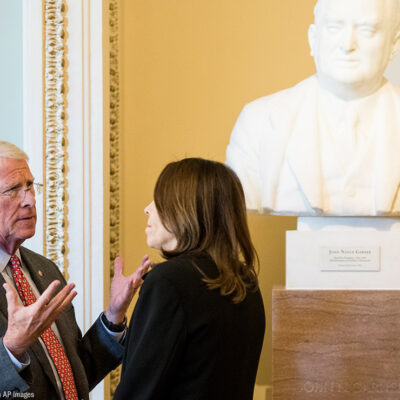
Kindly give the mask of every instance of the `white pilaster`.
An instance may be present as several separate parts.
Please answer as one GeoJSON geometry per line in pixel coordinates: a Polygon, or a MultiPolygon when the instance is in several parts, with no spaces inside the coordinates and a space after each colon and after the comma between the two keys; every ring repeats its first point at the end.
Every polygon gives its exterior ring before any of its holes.
{"type": "MultiPolygon", "coordinates": [[[[68,143],[66,147],[67,155],[67,233],[66,242],[69,280],[75,283],[78,294],[74,302],[78,322],[83,332],[87,330],[104,308],[104,286],[108,285],[109,232],[108,219],[109,166],[108,89],[104,90],[104,82],[108,82],[108,72],[103,77],[103,71],[108,71],[108,63],[103,67],[103,52],[108,50],[108,41],[103,41],[103,15],[108,15],[107,0],[66,0],[66,65],[65,86],[67,95],[66,118],[68,143]]],[[[24,149],[30,157],[30,167],[38,182],[43,181],[44,175],[43,151],[44,145],[43,130],[43,5],[45,0],[23,1],[23,116],[24,149]]],[[[35,237],[25,242],[26,246],[40,253],[44,253],[43,220],[43,197],[37,198],[38,218],[37,231],[35,237]]],[[[104,398],[104,384],[100,383],[91,395],[95,400],[104,398]]]]}
{"type": "MultiPolygon", "coordinates": [[[[103,262],[108,259],[108,221],[107,216],[108,204],[103,195],[108,192],[108,179],[103,178],[108,175],[108,143],[108,126],[105,122],[103,106],[104,96],[108,97],[108,91],[103,88],[103,51],[107,51],[103,46],[103,1],[95,0],[69,0],[67,8],[67,80],[68,84],[67,88],[68,170],[67,178],[68,184],[68,270],[71,281],[76,283],[78,295],[75,301],[78,321],[83,331],[88,329],[104,308],[104,269],[109,267],[103,262]]],[[[97,386],[92,395],[96,399],[104,399],[104,386],[102,382],[97,386]]]]}
{"type": "MultiPolygon", "coordinates": [[[[44,174],[43,155],[43,36],[43,11],[42,0],[30,0],[22,2],[23,12],[23,111],[23,149],[28,155],[30,160],[29,163],[31,171],[37,182],[43,183],[44,174]]],[[[37,209],[38,217],[35,236],[24,243],[25,246],[39,253],[43,254],[43,217],[44,213],[43,196],[37,196],[37,209]]]]}

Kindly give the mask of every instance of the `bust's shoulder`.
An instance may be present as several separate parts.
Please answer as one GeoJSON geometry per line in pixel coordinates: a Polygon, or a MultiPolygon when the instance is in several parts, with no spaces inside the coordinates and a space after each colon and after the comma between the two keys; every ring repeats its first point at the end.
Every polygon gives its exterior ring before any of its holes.
{"type": "Polygon", "coordinates": [[[297,107],[304,100],[304,96],[309,92],[318,88],[318,82],[315,76],[313,75],[298,83],[294,86],[276,92],[259,98],[252,101],[245,106],[243,110],[244,113],[256,115],[266,115],[271,111],[278,110],[282,111],[292,107],[297,107]]]}

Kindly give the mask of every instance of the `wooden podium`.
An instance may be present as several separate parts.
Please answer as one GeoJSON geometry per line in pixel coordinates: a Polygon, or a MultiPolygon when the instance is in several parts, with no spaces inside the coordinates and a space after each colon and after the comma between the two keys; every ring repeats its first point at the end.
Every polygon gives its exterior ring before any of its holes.
{"type": "Polygon", "coordinates": [[[274,400],[400,400],[400,291],[390,290],[296,290],[274,289],[272,297],[273,396],[274,400]]]}

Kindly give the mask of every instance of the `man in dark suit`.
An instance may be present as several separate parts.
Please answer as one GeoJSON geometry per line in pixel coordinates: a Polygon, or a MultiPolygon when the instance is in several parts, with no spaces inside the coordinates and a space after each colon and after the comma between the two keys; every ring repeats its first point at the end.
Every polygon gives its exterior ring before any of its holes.
{"type": "Polygon", "coordinates": [[[115,265],[115,274],[112,282],[109,306],[83,337],[76,323],[72,301],[76,294],[73,283],[67,284],[56,265],[49,260],[21,246],[24,241],[34,235],[36,223],[35,194],[35,183],[27,163],[28,156],[12,144],[0,141],[0,281],[6,292],[0,290],[0,397],[5,398],[13,398],[13,392],[26,392],[32,398],[49,400],[54,399],[78,400],[88,399],[90,390],[121,362],[125,332],[125,314],[133,296],[141,282],[141,277],[150,264],[148,258],[144,258],[138,271],[126,278],[122,273],[123,268],[121,259],[117,259],[115,265]]]}

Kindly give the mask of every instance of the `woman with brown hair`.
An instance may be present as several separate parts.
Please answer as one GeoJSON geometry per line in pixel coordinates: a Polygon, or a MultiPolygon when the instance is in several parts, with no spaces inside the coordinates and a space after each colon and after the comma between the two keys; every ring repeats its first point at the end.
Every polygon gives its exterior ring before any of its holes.
{"type": "Polygon", "coordinates": [[[265,316],[255,268],[256,256],[249,234],[243,190],[239,180],[233,171],[221,163],[197,158],[188,158],[167,165],[158,179],[154,191],[154,201],[144,209],[149,218],[146,230],[148,246],[161,250],[166,261],[155,266],[145,277],[129,328],[120,384],[117,388],[114,400],[141,400],[159,399],[180,400],[251,400],[265,329],[265,316]]]}

